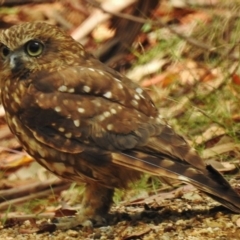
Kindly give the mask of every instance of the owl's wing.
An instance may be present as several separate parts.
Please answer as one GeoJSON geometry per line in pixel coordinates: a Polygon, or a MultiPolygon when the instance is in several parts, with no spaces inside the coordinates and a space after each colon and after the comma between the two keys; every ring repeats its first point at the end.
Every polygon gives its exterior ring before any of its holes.
{"type": "Polygon", "coordinates": [[[27,93],[22,100],[21,120],[28,128],[32,130],[36,138],[47,145],[56,144],[56,141],[60,142],[58,150],[69,152],[81,152],[83,149],[81,143],[90,145],[113,151],[122,151],[135,148],[140,148],[144,151],[148,152],[152,151],[171,156],[187,162],[197,168],[204,168],[205,166],[201,160],[192,159],[186,155],[190,154],[188,145],[184,139],[173,131],[158,114],[157,110],[150,98],[139,86],[117,73],[94,69],[87,67],[70,67],[63,70],[51,73],[43,71],[31,76],[32,82],[28,87],[27,93]],[[154,138],[161,135],[157,143],[154,138]],[[79,150],[76,144],[79,144],[79,150]]]}
{"type": "Polygon", "coordinates": [[[87,146],[100,151],[107,150],[112,152],[112,162],[122,166],[156,175],[161,175],[185,181],[191,183],[233,211],[240,212],[240,197],[231,187],[227,181],[213,168],[204,164],[202,160],[191,148],[182,137],[178,135],[159,117],[156,109],[148,95],[138,86],[123,77],[101,70],[84,67],[72,67],[53,73],[39,73],[35,76],[32,76],[33,82],[29,85],[28,92],[23,100],[23,109],[20,120],[30,129],[37,140],[60,151],[74,153],[85,151],[87,146]]]}

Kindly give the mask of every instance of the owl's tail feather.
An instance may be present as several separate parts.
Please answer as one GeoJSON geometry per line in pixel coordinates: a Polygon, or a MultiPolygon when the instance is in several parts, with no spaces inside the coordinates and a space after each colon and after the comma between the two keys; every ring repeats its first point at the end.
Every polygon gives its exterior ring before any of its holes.
{"type": "Polygon", "coordinates": [[[188,162],[177,159],[166,158],[166,156],[157,156],[152,154],[135,151],[125,151],[125,152],[113,154],[113,162],[118,165],[124,166],[139,171],[159,176],[167,177],[180,180],[184,182],[189,183],[193,185],[200,190],[204,192],[211,197],[232,211],[240,214],[240,195],[237,194],[230,185],[219,172],[210,165],[206,165],[203,169],[198,169],[190,165],[188,162]]]}

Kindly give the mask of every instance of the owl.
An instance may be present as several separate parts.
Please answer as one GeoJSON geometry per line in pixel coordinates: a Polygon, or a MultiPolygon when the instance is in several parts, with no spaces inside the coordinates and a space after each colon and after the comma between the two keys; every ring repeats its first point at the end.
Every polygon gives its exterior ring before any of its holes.
{"type": "Polygon", "coordinates": [[[14,26],[0,33],[0,70],[1,98],[6,114],[6,120],[9,127],[28,154],[44,167],[61,178],[78,183],[85,183],[86,187],[82,201],[82,208],[74,219],[59,225],[59,228],[68,228],[87,223],[91,220],[100,220],[106,217],[111,206],[115,188],[127,188],[130,183],[139,179],[143,173],[177,179],[191,184],[234,212],[240,213],[240,197],[220,173],[210,165],[206,165],[196,152],[187,142],[170,127],[162,117],[148,94],[139,86],[126,77],[103,64],[82,48],[84,47],[63,31],[56,27],[43,22],[32,22],[14,26]]]}

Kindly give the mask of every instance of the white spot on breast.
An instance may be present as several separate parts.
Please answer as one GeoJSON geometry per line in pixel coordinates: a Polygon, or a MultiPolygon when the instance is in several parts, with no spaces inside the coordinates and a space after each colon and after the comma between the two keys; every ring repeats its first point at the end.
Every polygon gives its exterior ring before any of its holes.
{"type": "Polygon", "coordinates": [[[100,115],[99,117],[99,121],[104,121],[105,120],[105,116],[104,115],[100,115]]]}
{"type": "Polygon", "coordinates": [[[136,88],[135,90],[138,94],[142,94],[143,93],[143,89],[139,88],[136,88]]]}
{"type": "Polygon", "coordinates": [[[111,114],[111,113],[107,111],[102,114],[106,117],[106,118],[112,115],[111,114]]]}
{"type": "Polygon", "coordinates": [[[75,89],[73,88],[69,88],[67,91],[67,92],[72,93],[76,92],[75,91],[75,89]]]}
{"type": "Polygon", "coordinates": [[[112,130],[113,128],[113,124],[108,124],[107,127],[108,130],[112,130]]]}
{"type": "Polygon", "coordinates": [[[62,127],[61,127],[57,129],[61,132],[64,132],[66,130],[62,127]]]}
{"type": "Polygon", "coordinates": [[[95,106],[100,107],[101,107],[101,102],[94,102],[95,106]]]}
{"type": "Polygon", "coordinates": [[[90,93],[91,88],[90,87],[85,85],[84,87],[83,85],[83,90],[88,93],[89,91],[90,93]]]}
{"type": "Polygon", "coordinates": [[[80,121],[78,120],[74,120],[73,122],[76,127],[79,127],[80,125],[80,121]]]}
{"type": "Polygon", "coordinates": [[[103,72],[98,70],[98,72],[99,74],[104,76],[104,73],[103,72]]]}
{"type": "Polygon", "coordinates": [[[136,106],[138,105],[138,101],[134,100],[132,100],[131,103],[136,106]]]}
{"type": "Polygon", "coordinates": [[[102,95],[107,98],[111,98],[112,97],[112,93],[109,91],[104,94],[102,95]]]}
{"type": "Polygon", "coordinates": [[[118,83],[118,87],[119,89],[123,89],[123,85],[120,83],[118,83]]]}
{"type": "Polygon", "coordinates": [[[72,137],[72,133],[68,132],[70,133],[66,133],[65,136],[65,137],[70,138],[72,137]]]}
{"type": "Polygon", "coordinates": [[[64,85],[63,85],[59,87],[58,90],[58,91],[62,92],[66,92],[67,91],[67,87],[64,85]]]}
{"type": "Polygon", "coordinates": [[[116,114],[118,112],[114,109],[112,109],[109,111],[113,114],[116,114]]]}
{"type": "Polygon", "coordinates": [[[77,109],[79,113],[84,113],[85,111],[85,109],[83,108],[79,108],[77,109]]]}
{"type": "Polygon", "coordinates": [[[58,174],[58,175],[62,175],[67,170],[65,164],[57,162],[53,162],[52,164],[51,162],[50,169],[50,170],[58,174]]]}
{"type": "Polygon", "coordinates": [[[96,71],[92,68],[88,68],[89,71],[94,71],[92,72],[96,71]]]}
{"type": "Polygon", "coordinates": [[[60,112],[61,110],[62,109],[58,106],[54,108],[56,112],[60,112]]]}
{"type": "Polygon", "coordinates": [[[134,97],[136,100],[139,100],[140,98],[138,94],[135,94],[134,97]]]}

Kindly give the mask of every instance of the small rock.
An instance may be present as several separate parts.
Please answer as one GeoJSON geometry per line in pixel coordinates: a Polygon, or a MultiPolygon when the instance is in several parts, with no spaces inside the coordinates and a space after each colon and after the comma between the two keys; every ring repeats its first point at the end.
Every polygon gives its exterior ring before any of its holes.
{"type": "Polygon", "coordinates": [[[78,238],[78,232],[74,230],[68,230],[67,233],[68,236],[76,238],[77,236],[78,238]]]}

